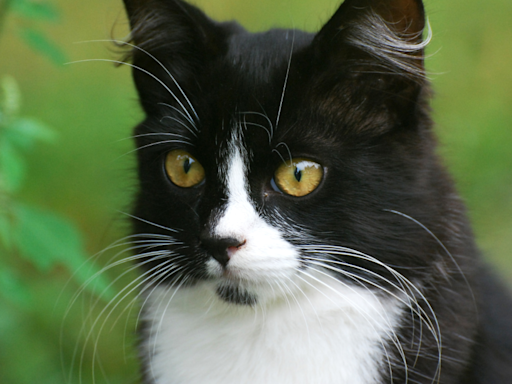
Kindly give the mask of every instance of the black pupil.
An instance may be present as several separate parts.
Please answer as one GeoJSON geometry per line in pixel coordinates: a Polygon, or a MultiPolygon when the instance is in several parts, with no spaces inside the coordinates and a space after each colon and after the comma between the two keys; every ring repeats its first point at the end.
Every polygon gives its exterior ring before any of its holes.
{"type": "Polygon", "coordinates": [[[297,181],[300,182],[302,177],[302,172],[297,168],[295,168],[295,170],[294,175],[297,181]]]}
{"type": "Polygon", "coordinates": [[[190,158],[186,158],[183,164],[183,168],[185,173],[188,174],[189,171],[191,167],[192,163],[192,162],[190,158]]]}

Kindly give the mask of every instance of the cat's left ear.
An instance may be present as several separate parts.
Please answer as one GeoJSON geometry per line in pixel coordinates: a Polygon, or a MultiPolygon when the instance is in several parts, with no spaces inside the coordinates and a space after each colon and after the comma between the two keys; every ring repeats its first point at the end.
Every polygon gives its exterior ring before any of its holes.
{"type": "Polygon", "coordinates": [[[425,26],[425,18],[423,5],[421,0],[345,0],[338,10],[316,36],[313,45],[318,57],[326,57],[336,65],[341,62],[360,68],[362,72],[384,72],[401,75],[418,80],[424,78],[423,51],[430,38],[423,39],[423,33],[425,26]]]}
{"type": "Polygon", "coordinates": [[[141,102],[147,113],[156,105],[155,100],[159,98],[155,91],[161,88],[155,83],[156,79],[165,83],[168,88],[172,89],[176,87],[178,82],[183,83],[190,79],[215,56],[222,52],[228,30],[210,19],[199,9],[181,0],[123,0],[132,30],[130,40],[134,47],[131,51],[129,58],[137,68],[133,72],[134,79],[141,98],[141,102]]]}

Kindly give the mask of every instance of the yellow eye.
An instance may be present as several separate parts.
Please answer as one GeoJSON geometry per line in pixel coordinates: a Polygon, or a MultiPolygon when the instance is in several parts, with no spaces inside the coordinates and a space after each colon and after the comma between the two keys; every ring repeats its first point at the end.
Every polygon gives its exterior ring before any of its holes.
{"type": "Polygon", "coordinates": [[[295,158],[290,161],[283,164],[277,169],[274,175],[275,182],[281,191],[289,195],[299,197],[307,195],[316,189],[322,180],[324,171],[322,166],[320,164],[304,158],[295,158]]]}
{"type": "Polygon", "coordinates": [[[167,154],[165,165],[167,174],[173,183],[179,187],[188,188],[197,185],[203,181],[205,177],[204,167],[189,153],[183,150],[173,150],[167,154]]]}

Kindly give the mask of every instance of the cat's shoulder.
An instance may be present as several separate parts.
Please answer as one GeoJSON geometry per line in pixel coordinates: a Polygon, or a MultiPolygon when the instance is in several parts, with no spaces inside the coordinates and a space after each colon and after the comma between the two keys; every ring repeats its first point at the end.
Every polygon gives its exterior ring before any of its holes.
{"type": "Polygon", "coordinates": [[[467,384],[502,384],[512,382],[512,296],[508,287],[500,281],[493,272],[484,267],[479,275],[479,289],[481,308],[479,316],[479,331],[474,348],[471,365],[471,369],[468,373],[471,379],[463,382],[467,384]]]}

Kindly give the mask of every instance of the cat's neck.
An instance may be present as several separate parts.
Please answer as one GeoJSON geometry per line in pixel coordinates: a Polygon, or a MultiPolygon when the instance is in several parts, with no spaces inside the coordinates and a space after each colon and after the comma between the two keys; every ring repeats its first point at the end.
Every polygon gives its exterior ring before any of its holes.
{"type": "Polygon", "coordinates": [[[153,356],[145,373],[158,383],[195,383],[250,384],[291,383],[296,384],[327,383],[373,384],[381,382],[382,371],[389,372],[390,368],[386,351],[393,349],[404,305],[399,298],[393,299],[378,296],[364,288],[351,287],[341,282],[333,283],[332,278],[318,273],[295,283],[297,290],[288,292],[284,297],[251,307],[228,304],[215,294],[215,285],[207,283],[177,290],[158,288],[148,298],[145,314],[147,338],[144,342],[145,356],[153,356]]]}

